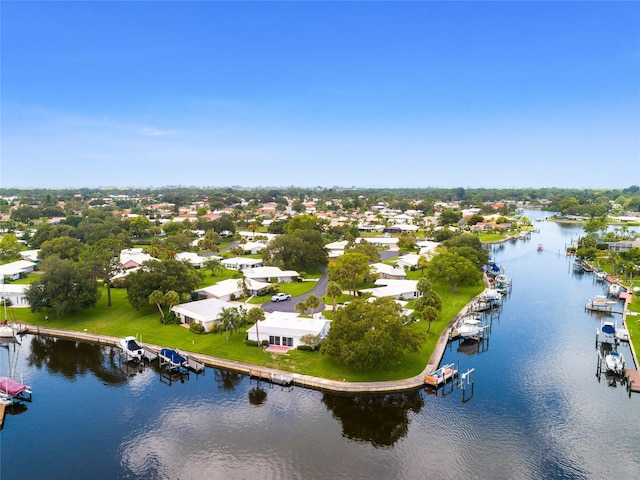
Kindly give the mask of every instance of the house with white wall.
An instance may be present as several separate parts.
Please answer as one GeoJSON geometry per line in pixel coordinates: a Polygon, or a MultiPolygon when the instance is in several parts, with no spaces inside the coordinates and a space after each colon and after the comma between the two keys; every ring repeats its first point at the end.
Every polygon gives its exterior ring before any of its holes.
{"type": "Polygon", "coordinates": [[[297,313],[276,311],[269,313],[265,313],[265,320],[260,321],[247,330],[248,340],[259,341],[268,340],[269,345],[296,348],[303,343],[300,340],[303,336],[308,335],[318,336],[323,340],[328,333],[332,322],[320,315],[314,318],[303,317],[297,313]]]}

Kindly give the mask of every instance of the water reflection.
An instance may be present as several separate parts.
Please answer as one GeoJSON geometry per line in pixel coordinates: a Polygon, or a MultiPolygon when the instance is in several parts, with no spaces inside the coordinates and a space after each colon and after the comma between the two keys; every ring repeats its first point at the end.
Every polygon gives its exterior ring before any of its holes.
{"type": "Polygon", "coordinates": [[[267,396],[267,392],[261,387],[259,383],[253,388],[249,390],[248,396],[251,405],[258,406],[262,405],[266,400],[267,396]]]}
{"type": "Polygon", "coordinates": [[[62,375],[68,379],[73,380],[90,372],[107,385],[117,386],[126,382],[127,374],[121,368],[121,359],[117,349],[104,346],[45,337],[34,336],[31,341],[31,351],[27,358],[28,365],[41,369],[45,368],[49,373],[62,375]]]}
{"type": "Polygon", "coordinates": [[[328,394],[323,395],[322,400],[334,417],[341,422],[343,436],[355,441],[370,443],[376,447],[390,447],[407,435],[409,424],[409,412],[419,413],[424,405],[424,401],[419,390],[401,393],[382,395],[366,395],[344,396],[328,394]]]}
{"type": "Polygon", "coordinates": [[[234,391],[239,384],[243,381],[244,375],[234,372],[216,369],[214,369],[214,378],[217,384],[218,384],[218,388],[224,391],[234,391]]]}

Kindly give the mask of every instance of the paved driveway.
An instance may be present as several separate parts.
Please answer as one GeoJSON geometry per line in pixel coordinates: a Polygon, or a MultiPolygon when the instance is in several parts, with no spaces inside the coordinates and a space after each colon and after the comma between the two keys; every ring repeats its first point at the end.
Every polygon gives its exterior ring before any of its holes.
{"type": "MultiPolygon", "coordinates": [[[[311,291],[302,295],[294,297],[290,300],[279,302],[268,302],[262,305],[265,312],[281,311],[288,312],[295,312],[294,308],[296,303],[305,301],[308,296],[312,294],[321,299],[325,293],[328,282],[326,268],[323,270],[323,274],[311,291]]],[[[324,310],[325,306],[321,301],[319,308],[314,312],[318,312],[324,310]]]]}

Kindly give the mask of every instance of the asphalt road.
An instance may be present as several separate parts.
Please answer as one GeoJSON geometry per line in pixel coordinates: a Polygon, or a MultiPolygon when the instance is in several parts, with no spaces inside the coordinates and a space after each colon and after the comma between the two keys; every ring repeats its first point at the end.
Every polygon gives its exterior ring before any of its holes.
{"type": "MultiPolygon", "coordinates": [[[[268,302],[262,305],[265,312],[281,311],[286,312],[295,312],[294,308],[296,303],[305,301],[308,296],[312,294],[321,299],[325,293],[328,282],[326,270],[324,269],[322,277],[317,282],[314,288],[306,294],[294,297],[290,300],[278,302],[268,302]]],[[[322,302],[316,312],[324,310],[325,306],[322,302]]]]}

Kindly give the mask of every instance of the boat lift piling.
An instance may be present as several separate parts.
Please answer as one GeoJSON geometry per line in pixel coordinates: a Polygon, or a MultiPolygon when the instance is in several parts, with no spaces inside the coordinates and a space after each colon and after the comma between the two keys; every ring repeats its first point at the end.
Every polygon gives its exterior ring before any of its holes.
{"type": "Polygon", "coordinates": [[[472,398],[474,393],[475,379],[475,368],[471,368],[464,373],[460,375],[459,380],[458,388],[462,390],[462,403],[466,403],[468,401],[472,398]],[[470,387],[471,392],[469,397],[465,398],[466,389],[470,387]]]}

